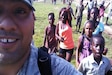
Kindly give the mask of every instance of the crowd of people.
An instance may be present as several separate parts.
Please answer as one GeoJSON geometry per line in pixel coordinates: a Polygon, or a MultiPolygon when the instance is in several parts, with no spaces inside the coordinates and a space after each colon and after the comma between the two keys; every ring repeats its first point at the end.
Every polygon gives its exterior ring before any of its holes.
{"type": "MultiPolygon", "coordinates": [[[[106,54],[107,50],[106,48],[105,50],[105,40],[102,34],[103,30],[104,30],[103,26],[99,26],[102,25],[99,20],[98,22],[97,20],[98,12],[97,8],[92,8],[90,12],[90,19],[86,21],[84,27],[83,32],[79,38],[78,45],[76,52],[77,69],[70,63],[71,61],[72,56],[74,52],[74,47],[75,47],[73,38],[72,34],[72,25],[70,22],[69,17],[74,13],[70,13],[68,7],[64,7],[60,9],[59,14],[59,19],[56,25],[54,24],[55,18],[55,13],[50,12],[49,14],[48,12],[48,18],[49,24],[45,29],[44,46],[38,48],[33,45],[33,35],[36,33],[34,32],[35,20],[36,20],[34,11],[36,11],[32,4],[32,0],[4,0],[6,1],[2,0],[0,2],[0,75],[112,75],[111,73],[112,71],[110,62],[108,58],[104,56],[106,54]],[[59,55],[56,54],[57,51],[59,51],[59,55]]],[[[82,0],[79,1],[83,2],[82,0]]],[[[74,17],[75,19],[75,14],[74,17]]]]}
{"type": "MultiPolygon", "coordinates": [[[[99,19],[104,16],[104,12],[106,8],[111,4],[109,2],[108,4],[102,12],[102,7],[104,7],[104,0],[100,6],[98,6],[96,1],[91,0],[85,5],[83,4],[83,0],[79,0],[79,2],[76,6],[75,15],[73,9],[71,6],[71,2],[69,2],[67,7],[64,7],[60,9],[59,14],[59,19],[56,25],[56,30],[53,34],[58,42],[55,46],[58,50],[56,50],[60,53],[57,55],[64,59],[68,61],[69,62],[71,62],[72,54],[73,56],[75,46],[75,42],[79,42],[78,43],[76,50],[76,66],[80,72],[84,75],[107,75],[111,74],[111,66],[109,58],[108,59],[105,55],[107,54],[108,50],[108,48],[105,48],[105,40],[102,34],[104,30],[104,23],[99,19]],[[80,35],[78,41],[76,41],[74,42],[73,38],[72,34],[73,36],[72,27],[73,29],[72,20],[72,14],[73,16],[73,17],[76,21],[76,31],[81,33],[81,37],[80,35]],[[81,23],[83,19],[82,20],[83,14],[83,12],[87,5],[88,5],[87,13],[86,18],[87,16],[87,21],[85,23],[82,31],[80,31],[81,23]],[[69,10],[68,8],[69,6],[69,10]],[[90,66],[92,67],[89,67],[90,66]]],[[[54,38],[52,38],[47,41],[52,41],[50,40],[54,38]]],[[[45,34],[47,32],[46,30],[45,34]]],[[[55,51],[54,53],[56,53],[55,51]]],[[[53,23],[52,24],[53,26],[53,23]]]]}
{"type": "MultiPolygon", "coordinates": [[[[0,75],[83,75],[78,71],[76,70],[72,64],[54,54],[48,55],[47,51],[46,53],[44,47],[38,48],[33,45],[32,42],[33,37],[34,33],[34,29],[35,15],[34,13],[35,9],[32,4],[32,0],[14,0],[16,1],[10,0],[1,0],[0,3],[0,75]],[[47,66],[49,67],[46,67],[47,66]],[[51,73],[48,73],[49,72],[51,73]]],[[[51,13],[48,15],[49,19],[49,22],[51,25],[54,19],[54,15],[51,13]]],[[[55,25],[54,27],[54,25],[48,27],[48,31],[52,28],[54,28],[54,29],[51,30],[55,30],[55,25]]],[[[47,47],[49,47],[55,51],[55,49],[49,46],[47,47]]],[[[46,37],[49,38],[50,40],[50,37],[46,37]]],[[[48,32],[48,33],[49,35],[50,33],[48,32]]],[[[49,43],[48,45],[50,45],[49,43]]]]}

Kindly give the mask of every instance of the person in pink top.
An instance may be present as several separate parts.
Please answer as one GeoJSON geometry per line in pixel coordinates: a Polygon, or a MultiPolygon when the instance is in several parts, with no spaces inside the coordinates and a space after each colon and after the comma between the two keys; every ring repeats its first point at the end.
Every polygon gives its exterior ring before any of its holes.
{"type": "Polygon", "coordinates": [[[92,36],[92,34],[95,28],[94,22],[91,20],[87,20],[84,25],[83,32],[79,37],[78,42],[77,48],[76,51],[76,66],[78,67],[81,61],[92,53],[91,49],[90,48],[90,43],[92,36]]]}
{"type": "Polygon", "coordinates": [[[105,5],[104,7],[105,1],[102,1],[101,5],[99,7],[99,18],[98,16],[99,20],[99,21],[103,22],[103,19],[106,8],[108,7],[110,3],[108,3],[106,7],[105,5]]]}
{"type": "Polygon", "coordinates": [[[60,49],[59,52],[59,56],[65,59],[70,62],[71,60],[74,48],[74,43],[72,35],[72,29],[68,23],[68,15],[67,10],[62,8],[60,13],[59,16],[59,21],[56,27],[56,36],[59,41],[59,45],[60,49]]]}

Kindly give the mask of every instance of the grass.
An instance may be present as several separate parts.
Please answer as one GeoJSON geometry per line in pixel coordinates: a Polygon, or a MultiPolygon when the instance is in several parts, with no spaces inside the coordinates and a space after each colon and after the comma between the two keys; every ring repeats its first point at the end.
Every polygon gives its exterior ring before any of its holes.
{"type": "Polygon", "coordinates": [[[55,23],[55,25],[58,19],[58,12],[61,7],[64,7],[60,5],[59,6],[57,5],[55,6],[48,3],[43,4],[45,3],[35,3],[34,5],[36,9],[35,15],[36,13],[36,19],[37,19],[35,23],[35,32],[34,39],[36,39],[35,42],[36,46],[42,46],[43,44],[44,30],[45,28],[48,24],[48,18],[47,20],[48,16],[48,13],[53,12],[57,13],[55,15],[55,20],[56,18],[55,23]]]}
{"type": "MultiPolygon", "coordinates": [[[[38,47],[42,46],[43,44],[44,31],[45,27],[49,24],[48,21],[48,13],[53,12],[55,13],[55,25],[58,21],[58,16],[59,10],[63,7],[67,5],[65,3],[65,5],[59,2],[56,2],[59,4],[54,5],[49,2],[45,3],[39,3],[35,2],[34,5],[35,9],[36,9],[35,13],[36,17],[35,26],[35,33],[34,37],[35,45],[38,47]]],[[[111,50],[112,46],[112,42],[111,39],[112,41],[111,37],[110,39],[109,36],[104,33],[102,34],[104,35],[106,42],[106,46],[109,50],[107,54],[107,57],[111,58],[112,57],[111,53],[112,54],[111,50]]],[[[77,44],[78,38],[80,34],[79,33],[75,34],[77,33],[73,33],[73,35],[75,46],[77,46],[77,44]]],[[[73,58],[71,62],[71,63],[75,65],[75,50],[74,52],[73,58]]],[[[83,16],[82,26],[83,28],[83,25],[86,19],[86,15],[83,16]]],[[[75,22],[77,21],[73,20],[72,22],[73,26],[73,32],[75,29],[75,22]]],[[[72,5],[74,12],[75,10],[75,5],[72,5]]],[[[81,29],[82,31],[82,28],[81,29]]]]}

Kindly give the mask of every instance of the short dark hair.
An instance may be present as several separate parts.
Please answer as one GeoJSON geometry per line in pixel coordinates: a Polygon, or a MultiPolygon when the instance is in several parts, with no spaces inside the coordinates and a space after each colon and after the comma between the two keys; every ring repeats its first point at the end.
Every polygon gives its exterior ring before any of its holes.
{"type": "Polygon", "coordinates": [[[90,10],[94,10],[98,17],[99,13],[99,9],[96,7],[94,7],[90,10]]]}
{"type": "Polygon", "coordinates": [[[91,41],[91,45],[93,42],[95,37],[96,38],[101,38],[103,44],[105,45],[105,41],[104,37],[100,34],[96,34],[92,36],[91,41]]]}
{"type": "Polygon", "coordinates": [[[64,12],[66,9],[66,7],[64,7],[60,9],[59,14],[59,18],[60,20],[60,16],[63,10],[64,12]]]}
{"type": "Polygon", "coordinates": [[[50,14],[53,18],[54,20],[55,16],[53,12],[50,13],[48,15],[49,18],[50,14]]]}

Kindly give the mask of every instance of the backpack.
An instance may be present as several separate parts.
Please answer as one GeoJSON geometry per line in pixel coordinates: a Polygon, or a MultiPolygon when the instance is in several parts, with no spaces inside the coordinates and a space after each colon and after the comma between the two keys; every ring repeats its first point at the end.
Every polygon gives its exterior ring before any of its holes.
{"type": "Polygon", "coordinates": [[[47,48],[43,46],[44,47],[40,47],[38,51],[38,64],[41,75],[52,75],[51,64],[51,58],[49,53],[47,51],[49,50],[47,48]]]}

